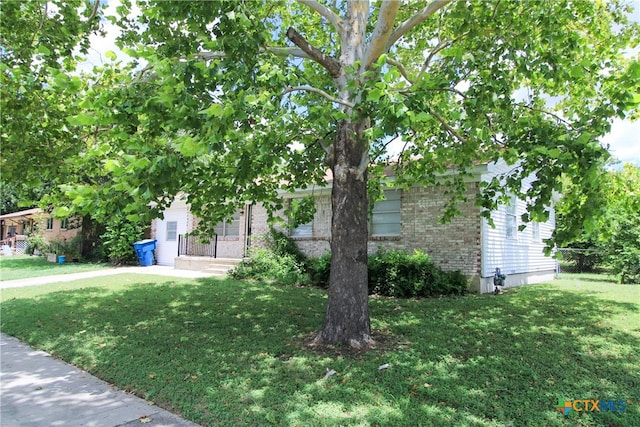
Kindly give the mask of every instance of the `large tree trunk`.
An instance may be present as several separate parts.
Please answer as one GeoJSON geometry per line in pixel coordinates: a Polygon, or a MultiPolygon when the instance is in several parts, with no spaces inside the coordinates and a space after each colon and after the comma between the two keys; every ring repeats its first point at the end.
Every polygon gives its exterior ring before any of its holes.
{"type": "Polygon", "coordinates": [[[362,348],[372,344],[368,306],[368,282],[367,259],[368,225],[367,175],[366,170],[368,146],[362,137],[367,121],[361,121],[356,123],[342,122],[333,149],[332,157],[330,161],[333,174],[332,203],[331,267],[327,309],[323,325],[316,339],[317,344],[341,344],[356,348],[362,348]]]}

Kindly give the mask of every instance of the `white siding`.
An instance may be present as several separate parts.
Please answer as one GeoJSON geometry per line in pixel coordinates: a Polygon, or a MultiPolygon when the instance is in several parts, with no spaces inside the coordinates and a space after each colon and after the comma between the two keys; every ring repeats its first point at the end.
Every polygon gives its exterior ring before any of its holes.
{"type": "Polygon", "coordinates": [[[172,206],[164,211],[163,218],[155,220],[155,239],[157,240],[156,249],[157,265],[174,266],[175,259],[178,255],[178,235],[186,233],[187,229],[188,208],[176,208],[172,206]]]}
{"type": "MultiPolygon", "coordinates": [[[[500,267],[502,274],[509,275],[547,271],[555,269],[555,261],[550,257],[544,255],[544,239],[550,238],[555,227],[555,211],[551,209],[548,221],[534,226],[533,223],[528,223],[523,231],[516,231],[511,237],[507,237],[508,207],[502,206],[491,215],[496,228],[491,227],[486,219],[482,219],[482,277],[489,277],[493,276],[495,269],[500,267]]],[[[502,162],[496,165],[492,165],[491,172],[482,178],[487,180],[497,174],[511,170],[514,166],[508,166],[502,162]]],[[[521,215],[526,212],[526,205],[524,201],[517,199],[516,212],[516,229],[522,225],[521,215]]],[[[534,180],[533,176],[523,184],[525,188],[534,180]]]]}

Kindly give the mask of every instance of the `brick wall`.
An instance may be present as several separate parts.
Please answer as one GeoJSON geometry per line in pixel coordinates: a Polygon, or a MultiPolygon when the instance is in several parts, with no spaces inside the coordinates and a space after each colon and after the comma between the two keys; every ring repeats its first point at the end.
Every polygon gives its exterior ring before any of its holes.
{"type": "Polygon", "coordinates": [[[481,261],[481,221],[479,208],[474,203],[478,188],[477,183],[469,183],[467,189],[467,202],[459,204],[460,215],[456,216],[450,222],[443,224],[439,221],[447,201],[444,188],[430,187],[426,188],[416,187],[404,192],[402,196],[402,238],[392,246],[408,249],[421,249],[428,253],[435,262],[445,270],[460,270],[468,276],[476,276],[480,273],[481,261]]]}
{"type": "MultiPolygon", "coordinates": [[[[407,191],[403,191],[401,197],[401,236],[369,237],[369,253],[375,252],[378,248],[411,250],[420,249],[429,254],[436,264],[447,270],[460,270],[469,277],[476,277],[480,274],[481,258],[481,221],[478,209],[474,204],[478,188],[476,183],[470,183],[467,189],[468,202],[459,204],[461,214],[448,223],[443,224],[439,221],[447,200],[444,188],[427,188],[415,187],[407,191]]],[[[331,211],[330,195],[321,195],[316,198],[316,213],[314,217],[312,236],[294,238],[301,250],[309,256],[319,256],[329,251],[331,211]]],[[[268,232],[267,213],[263,206],[258,204],[253,209],[253,232],[252,247],[263,247],[264,243],[260,237],[268,232]]]]}

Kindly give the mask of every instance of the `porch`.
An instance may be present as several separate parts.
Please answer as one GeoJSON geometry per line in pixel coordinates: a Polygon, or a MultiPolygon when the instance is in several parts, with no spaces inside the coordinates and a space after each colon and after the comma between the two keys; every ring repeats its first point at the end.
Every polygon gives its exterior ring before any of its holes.
{"type": "Polygon", "coordinates": [[[26,250],[28,244],[27,240],[28,236],[19,234],[17,235],[10,236],[0,241],[0,247],[3,247],[2,254],[4,255],[6,250],[10,250],[12,254],[24,254],[26,250]]]}
{"type": "Polygon", "coordinates": [[[174,261],[174,268],[177,269],[209,272],[221,276],[226,275],[228,271],[235,267],[243,258],[237,250],[229,251],[228,241],[219,239],[217,235],[208,241],[204,241],[195,237],[184,234],[178,235],[178,254],[174,261]]]}

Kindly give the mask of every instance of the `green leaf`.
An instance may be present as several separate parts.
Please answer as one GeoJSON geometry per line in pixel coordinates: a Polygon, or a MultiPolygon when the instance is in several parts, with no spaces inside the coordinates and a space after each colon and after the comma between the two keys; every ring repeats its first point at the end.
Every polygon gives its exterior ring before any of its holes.
{"type": "Polygon", "coordinates": [[[45,55],[50,55],[51,53],[50,49],[43,45],[39,45],[37,50],[37,54],[38,53],[45,55]]]}
{"type": "Polygon", "coordinates": [[[104,168],[105,172],[109,173],[113,173],[121,168],[121,165],[118,159],[106,159],[104,163],[104,168]]]}
{"type": "Polygon", "coordinates": [[[368,92],[367,99],[367,101],[373,102],[377,102],[384,94],[382,90],[376,88],[368,92]]]}
{"type": "Polygon", "coordinates": [[[109,50],[105,52],[105,57],[111,61],[115,61],[117,58],[117,56],[115,52],[111,50],[109,50]]]}
{"type": "Polygon", "coordinates": [[[92,125],[96,123],[96,118],[92,115],[88,113],[79,113],[78,115],[72,116],[67,117],[67,121],[74,126],[88,126],[92,125]]]}
{"type": "Polygon", "coordinates": [[[204,114],[208,117],[222,117],[224,109],[223,105],[214,103],[206,109],[199,111],[200,114],[204,114]]]}
{"type": "Polygon", "coordinates": [[[68,217],[71,213],[71,211],[68,207],[62,206],[61,207],[57,207],[53,209],[52,214],[54,217],[59,218],[64,218],[68,217]]]}

